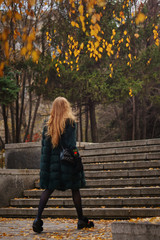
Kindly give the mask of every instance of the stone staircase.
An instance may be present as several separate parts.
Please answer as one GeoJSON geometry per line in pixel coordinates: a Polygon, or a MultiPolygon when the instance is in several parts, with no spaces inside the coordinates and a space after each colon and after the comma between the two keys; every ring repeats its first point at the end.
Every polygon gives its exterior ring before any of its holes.
{"type": "MultiPolygon", "coordinates": [[[[81,155],[83,159],[84,166],[87,185],[86,189],[81,189],[82,202],[84,211],[84,214],[90,218],[120,219],[124,219],[142,217],[149,217],[160,216],[160,139],[153,139],[149,140],[143,140],[122,142],[118,142],[95,144],[86,144],[84,148],[81,151],[81,155]]],[[[10,206],[9,208],[0,208],[0,216],[11,217],[36,217],[39,200],[42,190],[39,188],[38,179],[35,183],[35,189],[27,190],[24,191],[24,197],[17,199],[11,199],[10,206]]],[[[43,214],[44,217],[63,217],[72,218],[76,217],[76,213],[71,196],[71,190],[63,191],[55,191],[48,202],[43,214]]]]}

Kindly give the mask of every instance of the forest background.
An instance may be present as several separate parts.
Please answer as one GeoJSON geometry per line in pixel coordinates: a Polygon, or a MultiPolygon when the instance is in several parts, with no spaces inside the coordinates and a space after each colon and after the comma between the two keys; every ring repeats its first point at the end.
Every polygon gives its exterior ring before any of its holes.
{"type": "Polygon", "coordinates": [[[79,141],[101,142],[127,140],[154,138],[160,137],[160,52],[159,40],[160,8],[159,0],[148,0],[144,1],[132,0],[82,0],[78,1],[70,0],[52,1],[26,0],[22,1],[14,0],[0,0],[0,103],[1,107],[0,116],[0,128],[1,142],[8,143],[35,141],[40,141],[43,121],[48,117],[52,102],[57,96],[64,96],[70,101],[77,115],[78,123],[78,128],[77,132],[79,141]]]}

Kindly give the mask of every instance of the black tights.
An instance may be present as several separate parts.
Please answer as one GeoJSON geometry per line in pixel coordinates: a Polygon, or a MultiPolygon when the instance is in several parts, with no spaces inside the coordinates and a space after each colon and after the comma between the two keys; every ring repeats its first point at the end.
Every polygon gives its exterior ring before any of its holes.
{"type": "MultiPolygon", "coordinates": [[[[51,190],[47,189],[42,192],[39,204],[38,211],[37,219],[41,219],[41,216],[45,206],[46,206],[47,202],[49,198],[53,192],[55,190],[51,190]]],[[[81,198],[80,191],[78,190],[72,190],[72,195],[73,201],[77,212],[78,218],[78,219],[82,219],[83,215],[82,208],[81,198]]]]}

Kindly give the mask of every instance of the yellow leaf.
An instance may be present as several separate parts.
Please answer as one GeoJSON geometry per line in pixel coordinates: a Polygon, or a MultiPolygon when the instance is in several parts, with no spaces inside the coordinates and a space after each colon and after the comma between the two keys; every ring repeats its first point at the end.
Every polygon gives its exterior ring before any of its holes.
{"type": "Polygon", "coordinates": [[[80,16],[79,18],[80,18],[81,23],[83,23],[85,18],[84,16],[80,16]]]}
{"type": "Polygon", "coordinates": [[[32,49],[32,44],[30,43],[28,43],[26,47],[28,51],[31,51],[32,49]]]}
{"type": "Polygon", "coordinates": [[[113,36],[116,35],[116,32],[114,28],[112,31],[112,34],[113,36]]]}
{"type": "Polygon", "coordinates": [[[82,14],[83,16],[83,5],[80,5],[78,9],[81,16],[82,14]]]}
{"type": "Polygon", "coordinates": [[[61,53],[61,49],[60,51],[59,47],[57,47],[57,51],[58,51],[60,55],[61,53]]]}
{"type": "Polygon", "coordinates": [[[139,12],[135,20],[136,25],[140,24],[138,23],[143,23],[144,22],[146,18],[145,14],[144,14],[140,12],[140,14],[139,12]]]}
{"type": "Polygon", "coordinates": [[[130,40],[127,36],[126,40],[129,44],[130,42],[130,40]]]}
{"type": "Polygon", "coordinates": [[[35,1],[37,0],[28,0],[29,5],[33,6],[34,4],[35,6],[35,1]]]}
{"type": "Polygon", "coordinates": [[[158,47],[159,45],[159,39],[156,39],[155,43],[158,47]]]}
{"type": "Polygon", "coordinates": [[[80,48],[81,49],[85,48],[84,47],[84,43],[81,43],[80,48]]]}
{"type": "Polygon", "coordinates": [[[77,56],[79,53],[79,52],[76,48],[74,51],[74,56],[77,57],[77,56]]]}
{"type": "Polygon", "coordinates": [[[149,65],[151,61],[151,58],[147,61],[147,65],[149,65]]]}
{"type": "Polygon", "coordinates": [[[74,27],[76,24],[76,22],[72,21],[71,20],[71,25],[74,27]]]}
{"type": "Polygon", "coordinates": [[[0,65],[0,77],[2,77],[4,73],[3,72],[4,67],[5,63],[3,62],[1,62],[0,65]]]}
{"type": "Polygon", "coordinates": [[[137,38],[140,36],[138,35],[140,34],[136,33],[133,35],[137,38]]]}
{"type": "Polygon", "coordinates": [[[35,39],[35,30],[33,28],[33,30],[29,36],[28,37],[27,41],[30,42],[34,41],[35,39]]]}
{"type": "Polygon", "coordinates": [[[101,46],[99,49],[99,52],[103,52],[103,48],[101,46]]]}
{"type": "Polygon", "coordinates": [[[98,20],[99,22],[101,17],[100,14],[96,14],[96,13],[92,15],[91,21],[94,25],[98,20]]]}
{"type": "Polygon", "coordinates": [[[6,58],[9,58],[9,45],[8,41],[5,41],[4,46],[4,50],[6,58]]]}
{"type": "Polygon", "coordinates": [[[129,94],[131,97],[133,96],[132,91],[132,89],[130,89],[129,94]]]}
{"type": "Polygon", "coordinates": [[[27,35],[24,33],[22,36],[22,41],[25,42],[27,38],[27,35]]]}
{"type": "Polygon", "coordinates": [[[101,7],[104,7],[106,5],[106,1],[104,0],[97,0],[97,5],[101,7]]]}
{"type": "Polygon", "coordinates": [[[125,35],[127,35],[127,31],[125,29],[124,34],[125,35]]]}
{"type": "Polygon", "coordinates": [[[33,51],[32,52],[32,58],[34,62],[37,62],[39,58],[39,52],[35,50],[33,51]]]}
{"type": "Polygon", "coordinates": [[[4,42],[5,40],[6,42],[7,38],[8,35],[6,30],[5,29],[2,33],[1,37],[4,42]]]}
{"type": "Polygon", "coordinates": [[[15,19],[17,20],[21,20],[22,19],[21,15],[17,12],[15,12],[15,19]]]}
{"type": "Polygon", "coordinates": [[[129,52],[128,56],[130,59],[131,61],[131,54],[129,52]]]}
{"type": "Polygon", "coordinates": [[[48,77],[46,77],[45,82],[46,85],[48,81],[48,77]]]}
{"type": "Polygon", "coordinates": [[[26,47],[23,47],[21,50],[21,55],[24,56],[26,55],[27,51],[26,47]]]}
{"type": "Polygon", "coordinates": [[[99,45],[99,42],[97,40],[95,43],[95,47],[96,49],[99,45]]]}

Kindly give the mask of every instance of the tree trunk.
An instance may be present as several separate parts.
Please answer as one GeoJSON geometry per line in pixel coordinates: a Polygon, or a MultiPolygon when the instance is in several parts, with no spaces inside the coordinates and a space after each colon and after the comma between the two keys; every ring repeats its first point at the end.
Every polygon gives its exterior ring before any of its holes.
{"type": "Polygon", "coordinates": [[[89,100],[89,106],[90,118],[91,128],[91,132],[92,142],[98,142],[98,133],[96,120],[95,107],[95,103],[91,100],[89,100]]]}
{"type": "Polygon", "coordinates": [[[142,138],[145,139],[146,139],[146,130],[147,126],[146,115],[146,106],[145,99],[143,99],[142,110],[142,120],[143,126],[142,130],[143,130],[142,134],[142,138]]]}
{"type": "MultiPolygon", "coordinates": [[[[31,122],[32,112],[32,95],[30,89],[29,90],[29,110],[28,121],[27,128],[25,132],[25,136],[24,137],[23,142],[25,142],[29,133],[30,126],[31,122]]],[[[30,88],[31,78],[31,76],[28,77],[29,88],[30,88]]]]}
{"type": "Polygon", "coordinates": [[[133,103],[132,102],[133,106],[132,117],[132,140],[135,140],[135,128],[136,128],[135,124],[136,114],[135,101],[135,96],[132,97],[133,103]]]}
{"type": "Polygon", "coordinates": [[[26,71],[23,76],[22,90],[21,97],[21,103],[20,116],[19,120],[18,133],[18,138],[20,141],[20,135],[22,123],[23,112],[24,106],[24,101],[25,87],[26,83],[25,85],[26,81],[26,71]]]}
{"type": "Polygon", "coordinates": [[[33,118],[30,132],[30,141],[32,141],[33,136],[33,132],[36,118],[38,109],[40,104],[41,95],[39,96],[38,97],[36,104],[33,118]]]}
{"type": "Polygon", "coordinates": [[[86,103],[85,108],[85,141],[88,142],[88,106],[86,103]]]}
{"type": "Polygon", "coordinates": [[[10,107],[11,118],[12,128],[12,142],[15,143],[16,141],[15,128],[15,119],[14,110],[14,106],[11,102],[10,107]]]}
{"type": "Polygon", "coordinates": [[[154,134],[155,136],[155,131],[156,125],[158,121],[158,120],[157,116],[154,121],[152,132],[152,136],[150,137],[154,138],[155,137],[154,134]]]}
{"type": "Polygon", "coordinates": [[[117,121],[118,119],[119,127],[120,131],[122,140],[124,139],[124,131],[123,124],[119,116],[118,109],[117,111],[117,107],[115,104],[114,110],[116,115],[117,121]]]}
{"type": "Polygon", "coordinates": [[[6,110],[6,106],[4,105],[2,105],[2,112],[4,124],[5,134],[5,141],[6,145],[9,141],[7,140],[9,140],[8,135],[9,129],[8,128],[8,124],[6,110]]]}
{"type": "MultiPolygon", "coordinates": [[[[17,93],[16,106],[16,141],[18,144],[19,140],[19,93],[17,93]]],[[[17,78],[17,87],[18,85],[18,75],[16,76],[17,78]]]]}
{"type": "Polygon", "coordinates": [[[123,132],[122,136],[122,140],[125,140],[123,141],[127,140],[127,133],[126,135],[127,131],[127,109],[126,104],[123,104],[123,131],[121,132],[123,132]]]}
{"type": "Polygon", "coordinates": [[[140,115],[139,100],[137,96],[136,99],[136,139],[139,140],[140,138],[140,115]]]}
{"type": "Polygon", "coordinates": [[[81,104],[79,108],[79,112],[80,126],[80,141],[83,142],[83,133],[82,120],[82,109],[81,104]]]}

